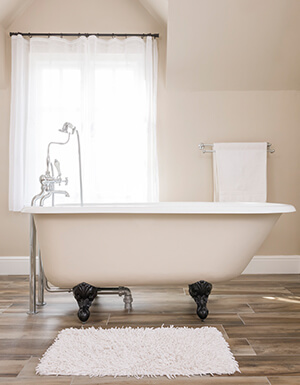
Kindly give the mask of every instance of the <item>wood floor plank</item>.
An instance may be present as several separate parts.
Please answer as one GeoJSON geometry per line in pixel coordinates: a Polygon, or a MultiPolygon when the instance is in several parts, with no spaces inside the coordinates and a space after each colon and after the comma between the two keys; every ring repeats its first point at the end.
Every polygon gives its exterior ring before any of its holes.
{"type": "Polygon", "coordinates": [[[187,314],[152,314],[138,314],[132,313],[130,314],[122,315],[118,315],[112,314],[109,320],[108,325],[112,325],[119,324],[126,326],[145,326],[145,325],[149,326],[154,325],[159,326],[163,324],[168,325],[180,326],[191,325],[200,327],[204,326],[208,326],[216,324],[231,325],[243,325],[243,323],[237,314],[211,314],[203,323],[196,314],[191,315],[187,314]]]}
{"type": "Polygon", "coordinates": [[[11,360],[5,359],[1,360],[0,358],[0,377],[16,377],[21,371],[27,363],[30,360],[22,359],[17,359],[19,360],[13,359],[9,359],[11,360]]]}
{"type": "Polygon", "coordinates": [[[256,353],[251,345],[247,339],[243,338],[228,338],[226,339],[229,344],[231,350],[234,355],[239,355],[237,356],[244,355],[248,355],[246,356],[252,355],[256,355],[256,353]]]}
{"type": "Polygon", "coordinates": [[[140,379],[119,377],[117,379],[110,377],[97,378],[79,377],[74,377],[72,385],[118,385],[169,385],[192,385],[196,384],[207,385],[270,385],[266,377],[249,377],[245,378],[241,377],[213,376],[215,377],[205,376],[200,377],[198,376],[188,378],[184,377],[178,377],[171,380],[165,377],[151,378],[144,378],[140,379]]]}
{"type": "Polygon", "coordinates": [[[300,312],[266,312],[262,313],[240,313],[239,315],[245,325],[268,325],[296,323],[300,323],[300,312]]]}
{"type": "Polygon", "coordinates": [[[281,337],[296,338],[300,338],[300,323],[291,323],[289,324],[262,325],[238,326],[224,325],[226,332],[230,338],[268,338],[273,337],[277,338],[281,337]]]}
{"type": "MultiPolygon", "coordinates": [[[[212,295],[225,294],[231,295],[234,294],[253,294],[274,295],[290,295],[291,293],[285,286],[276,284],[275,286],[272,282],[255,282],[257,283],[249,282],[245,282],[239,281],[241,282],[229,282],[225,284],[213,284],[212,295]]],[[[188,289],[185,289],[187,295],[188,293],[188,289]]]]}
{"type": "MultiPolygon", "coordinates": [[[[36,368],[39,362],[40,358],[38,357],[31,357],[26,363],[21,370],[18,375],[18,379],[23,378],[39,378],[41,381],[42,384],[43,379],[55,378],[57,376],[40,376],[36,375],[36,368]]],[[[71,376],[69,376],[69,379],[71,379],[71,376]]]]}
{"type": "Polygon", "coordinates": [[[239,364],[242,376],[267,376],[265,377],[274,376],[300,376],[300,361],[299,356],[287,356],[289,357],[283,355],[279,356],[257,356],[237,356],[236,358],[239,364]]]}
{"type": "MultiPolygon", "coordinates": [[[[73,327],[81,327],[82,323],[77,317],[77,312],[70,314],[65,315],[57,314],[47,314],[47,312],[39,313],[35,315],[29,315],[24,312],[11,314],[9,313],[2,313],[0,319],[0,325],[9,325],[13,324],[18,325],[24,325],[25,323],[29,325],[38,325],[42,324],[47,325],[54,325],[58,328],[73,327]]],[[[108,313],[100,314],[92,313],[90,318],[88,321],[89,324],[95,324],[99,326],[106,325],[109,315],[108,313]]]]}
{"type": "Polygon", "coordinates": [[[230,295],[235,294],[255,294],[274,295],[278,296],[283,295],[283,294],[288,295],[292,294],[290,290],[289,290],[283,286],[271,287],[273,286],[265,286],[267,287],[257,286],[252,287],[249,285],[245,286],[239,285],[231,286],[227,287],[226,285],[219,286],[213,288],[212,294],[216,295],[219,294],[226,294],[230,295]]]}
{"type": "Polygon", "coordinates": [[[285,287],[292,293],[299,296],[300,294],[300,283],[292,283],[294,284],[289,283],[285,283],[285,287]]]}
{"type": "Polygon", "coordinates": [[[286,281],[276,281],[276,285],[274,285],[274,281],[261,280],[257,279],[252,281],[248,280],[241,276],[241,279],[238,281],[232,280],[225,283],[217,283],[213,285],[213,292],[216,292],[220,290],[224,293],[234,291],[238,293],[239,292],[264,293],[262,294],[271,293],[289,293],[289,290],[285,287],[286,281]]]}
{"type": "Polygon", "coordinates": [[[300,376],[277,376],[275,377],[269,377],[268,379],[271,385],[299,385],[300,383],[300,376]]]}
{"type": "Polygon", "coordinates": [[[248,338],[249,343],[256,353],[258,355],[265,355],[271,356],[281,355],[279,356],[286,355],[284,356],[294,355],[292,356],[298,355],[299,360],[300,362],[300,338],[281,338],[267,337],[265,338],[261,338],[257,339],[253,338],[248,338]]]}
{"type": "Polygon", "coordinates": [[[12,303],[8,303],[6,304],[2,303],[1,305],[0,303],[0,313],[2,313],[6,311],[7,309],[13,305],[12,303]]]}
{"type": "MultiPolygon", "coordinates": [[[[22,328],[18,329],[11,328],[13,329],[2,331],[0,331],[0,343],[3,343],[4,338],[5,339],[40,339],[45,339],[50,340],[55,338],[57,334],[59,327],[54,330],[42,330],[39,328],[33,331],[31,330],[23,330],[22,328]]],[[[1,347],[0,350],[1,352],[1,347]]]]}
{"type": "Polygon", "coordinates": [[[5,355],[8,357],[11,355],[26,355],[41,356],[48,348],[53,342],[53,338],[49,339],[16,339],[13,338],[9,339],[1,339],[0,350],[0,355],[5,355]]]}
{"type": "Polygon", "coordinates": [[[210,314],[221,313],[253,313],[253,311],[247,302],[247,299],[239,297],[235,299],[235,296],[223,296],[219,297],[216,295],[212,295],[208,302],[208,306],[210,313],[210,314]]]}
{"type": "Polygon", "coordinates": [[[12,378],[10,378],[0,377],[0,384],[11,385],[21,385],[19,384],[26,385],[71,385],[72,378],[68,377],[53,377],[49,378],[45,377],[41,378],[42,377],[17,378],[10,379],[12,378]]]}
{"type": "Polygon", "coordinates": [[[257,301],[253,300],[248,302],[250,306],[254,311],[255,313],[276,312],[282,312],[283,314],[286,312],[300,312],[300,297],[294,296],[269,296],[265,295],[264,300],[257,301]]]}

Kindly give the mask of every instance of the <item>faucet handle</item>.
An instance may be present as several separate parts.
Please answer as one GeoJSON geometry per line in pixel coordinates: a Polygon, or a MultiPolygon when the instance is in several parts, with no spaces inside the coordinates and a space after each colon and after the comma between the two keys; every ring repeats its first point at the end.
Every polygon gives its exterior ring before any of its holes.
{"type": "Polygon", "coordinates": [[[57,183],[59,184],[59,186],[63,183],[66,185],[68,185],[68,177],[65,177],[65,179],[62,179],[60,178],[57,183]]]}
{"type": "Polygon", "coordinates": [[[56,168],[58,173],[58,177],[62,176],[61,175],[60,162],[56,159],[55,158],[54,164],[56,168]]]}

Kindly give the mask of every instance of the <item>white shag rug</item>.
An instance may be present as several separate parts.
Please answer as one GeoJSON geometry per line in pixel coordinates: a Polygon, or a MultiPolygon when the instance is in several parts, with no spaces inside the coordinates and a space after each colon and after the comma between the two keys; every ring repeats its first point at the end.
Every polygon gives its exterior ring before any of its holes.
{"type": "Polygon", "coordinates": [[[185,327],[163,327],[157,328],[127,328],[95,329],[94,327],[77,329],[71,328],[62,330],[58,335],[55,341],[42,357],[36,369],[37,374],[44,375],[86,375],[91,377],[98,376],[133,376],[138,378],[147,377],[166,376],[171,379],[177,376],[211,375],[232,374],[239,370],[239,366],[230,350],[228,345],[221,333],[214,327],[191,328],[185,327]]]}

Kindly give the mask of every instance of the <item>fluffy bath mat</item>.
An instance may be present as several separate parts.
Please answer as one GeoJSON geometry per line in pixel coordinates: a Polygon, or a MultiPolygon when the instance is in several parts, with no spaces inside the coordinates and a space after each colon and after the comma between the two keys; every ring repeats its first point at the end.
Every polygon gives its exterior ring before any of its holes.
{"type": "Polygon", "coordinates": [[[121,328],[103,329],[87,328],[77,329],[71,328],[62,330],[41,359],[36,369],[37,374],[44,375],[76,375],[99,376],[131,376],[140,377],[165,376],[172,378],[180,375],[187,376],[211,374],[232,374],[240,369],[221,333],[214,327],[191,328],[185,327],[172,327],[148,328],[121,328]]]}

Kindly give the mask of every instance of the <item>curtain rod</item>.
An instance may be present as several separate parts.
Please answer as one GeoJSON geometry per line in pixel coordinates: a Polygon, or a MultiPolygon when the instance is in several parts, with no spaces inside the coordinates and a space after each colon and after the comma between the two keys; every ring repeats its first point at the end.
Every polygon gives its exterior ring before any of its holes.
{"type": "Polygon", "coordinates": [[[74,36],[78,37],[83,36],[87,37],[93,35],[99,37],[133,37],[131,36],[140,37],[145,37],[150,36],[155,38],[159,38],[159,34],[157,33],[152,34],[152,33],[135,34],[127,33],[74,33],[33,33],[27,32],[29,33],[15,32],[10,32],[10,36],[20,35],[30,37],[30,38],[34,36],[44,36],[48,37],[53,36],[57,36],[61,37],[66,36],[74,36]]]}

